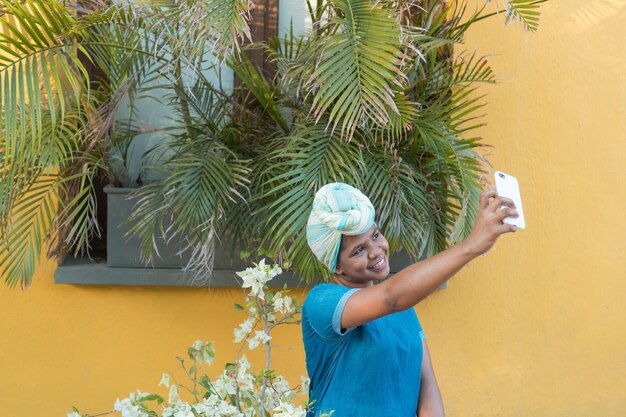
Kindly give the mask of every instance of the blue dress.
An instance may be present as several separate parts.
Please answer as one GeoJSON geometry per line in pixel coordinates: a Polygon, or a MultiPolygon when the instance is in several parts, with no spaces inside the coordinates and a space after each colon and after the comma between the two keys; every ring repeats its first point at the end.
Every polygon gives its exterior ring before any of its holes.
{"type": "Polygon", "coordinates": [[[334,411],[332,417],[416,417],[419,395],[424,333],[414,310],[410,309],[385,316],[354,328],[340,329],[341,317],[346,301],[358,290],[334,284],[319,284],[310,291],[304,304],[302,315],[302,328],[307,370],[311,380],[309,400],[312,404],[308,416],[317,416],[334,411]]]}

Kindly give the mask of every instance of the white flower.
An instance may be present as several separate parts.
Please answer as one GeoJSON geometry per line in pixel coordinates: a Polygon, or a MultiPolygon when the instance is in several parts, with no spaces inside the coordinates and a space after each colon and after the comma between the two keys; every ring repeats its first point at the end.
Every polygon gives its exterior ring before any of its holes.
{"type": "Polygon", "coordinates": [[[197,340],[191,347],[196,350],[193,355],[196,360],[201,363],[205,363],[209,365],[213,362],[215,354],[214,342],[208,342],[197,340]]]}
{"type": "Polygon", "coordinates": [[[281,267],[278,265],[274,265],[268,272],[268,274],[270,278],[271,279],[280,274],[283,272],[281,267]]]}
{"type": "Polygon", "coordinates": [[[238,328],[234,329],[234,343],[238,343],[245,339],[252,331],[255,320],[253,317],[248,317],[238,328]]]}
{"type": "Polygon", "coordinates": [[[254,389],[254,383],[255,379],[254,375],[247,373],[243,374],[243,373],[237,375],[237,383],[240,389],[241,390],[245,392],[249,391],[254,389]]]}
{"type": "Polygon", "coordinates": [[[244,415],[234,406],[229,404],[225,401],[221,401],[216,410],[217,412],[216,416],[225,417],[240,417],[244,415]]]}
{"type": "Polygon", "coordinates": [[[170,381],[170,375],[167,373],[163,373],[162,376],[161,380],[158,385],[163,385],[167,387],[169,387],[170,381]]]}
{"type": "Polygon", "coordinates": [[[242,354],[242,357],[238,360],[237,365],[237,372],[236,381],[240,388],[244,390],[250,390],[254,388],[254,375],[249,372],[251,365],[246,356],[242,354]]]}
{"type": "Polygon", "coordinates": [[[246,270],[241,272],[236,272],[236,274],[242,278],[243,282],[242,287],[245,288],[250,288],[250,294],[257,297],[262,298],[264,297],[263,287],[267,281],[266,275],[264,271],[264,258],[256,268],[246,268],[246,270]]]}
{"type": "Polygon", "coordinates": [[[273,387],[277,394],[279,399],[288,401],[291,400],[296,396],[296,392],[293,390],[291,388],[286,380],[278,375],[272,383],[273,387]]]}
{"type": "Polygon", "coordinates": [[[288,296],[284,296],[279,292],[274,296],[273,301],[273,309],[281,313],[285,314],[293,312],[294,310],[292,298],[288,296]]]}
{"type": "Polygon", "coordinates": [[[293,404],[281,402],[280,405],[272,410],[275,412],[271,415],[274,417],[305,417],[306,411],[301,407],[295,407],[293,404]]]}
{"type": "Polygon", "coordinates": [[[242,355],[240,359],[237,361],[238,367],[238,372],[247,372],[251,369],[251,365],[249,361],[246,356],[247,355],[242,355]]]}
{"type": "Polygon", "coordinates": [[[116,399],[114,406],[114,411],[120,412],[123,417],[148,417],[148,413],[143,409],[141,403],[145,398],[151,394],[142,392],[137,390],[136,394],[134,393],[129,393],[129,398],[121,399],[116,399]]]}
{"type": "Polygon", "coordinates": [[[302,376],[300,377],[301,381],[301,393],[304,394],[308,394],[309,392],[310,380],[311,379],[305,376],[302,376]]]}
{"type": "Polygon", "coordinates": [[[178,386],[179,385],[174,384],[173,386],[172,384],[169,390],[168,402],[171,404],[176,403],[180,401],[178,386]]]}
{"type": "Polygon", "coordinates": [[[213,387],[214,387],[217,393],[221,398],[225,398],[228,395],[234,395],[236,392],[236,388],[235,381],[229,376],[225,374],[221,374],[223,375],[218,376],[213,383],[213,387]]]}
{"type": "Polygon", "coordinates": [[[114,411],[120,412],[123,417],[148,417],[148,414],[138,405],[133,403],[130,398],[120,400],[116,399],[114,406],[114,411]]]}
{"type": "Polygon", "coordinates": [[[79,413],[75,412],[71,412],[73,413],[67,413],[67,417],[82,417],[79,413]]]}
{"type": "Polygon", "coordinates": [[[164,407],[162,414],[162,417],[195,417],[194,413],[193,413],[191,405],[185,402],[180,402],[180,401],[170,405],[170,407],[164,407]]]}
{"type": "Polygon", "coordinates": [[[253,350],[261,344],[264,344],[268,342],[271,338],[268,334],[263,331],[255,331],[255,335],[252,339],[248,339],[248,346],[250,350],[253,350]]]}
{"type": "Polygon", "coordinates": [[[193,410],[199,415],[202,415],[208,417],[245,417],[236,407],[221,399],[213,395],[199,403],[192,406],[193,410]]]}
{"type": "Polygon", "coordinates": [[[174,417],[195,417],[192,410],[190,405],[186,403],[182,403],[184,404],[179,404],[176,411],[174,415],[174,417]]]}
{"type": "Polygon", "coordinates": [[[265,259],[262,259],[255,268],[248,268],[244,271],[235,273],[243,279],[242,288],[250,288],[250,294],[258,297],[262,299],[265,295],[263,290],[266,283],[278,274],[282,273],[282,269],[277,265],[270,267],[265,265],[265,259]]]}
{"type": "MultiPolygon", "coordinates": [[[[194,411],[198,414],[203,415],[209,417],[212,413],[214,403],[208,403],[207,399],[206,399],[201,403],[195,404],[192,406],[194,411]]],[[[214,399],[215,396],[210,397],[214,399]]]]}

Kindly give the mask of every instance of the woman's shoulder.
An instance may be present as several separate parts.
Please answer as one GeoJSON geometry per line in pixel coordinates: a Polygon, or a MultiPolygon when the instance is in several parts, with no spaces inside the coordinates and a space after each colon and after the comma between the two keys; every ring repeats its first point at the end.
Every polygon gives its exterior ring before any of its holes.
{"type": "Polygon", "coordinates": [[[311,296],[315,296],[321,294],[329,294],[338,293],[342,294],[352,289],[351,288],[341,285],[333,283],[319,283],[310,289],[307,295],[307,299],[311,296]]]}
{"type": "Polygon", "coordinates": [[[346,293],[353,289],[338,284],[330,283],[320,283],[311,288],[308,293],[304,303],[305,308],[309,304],[323,302],[328,301],[329,299],[333,300],[338,297],[342,297],[346,293]]]}

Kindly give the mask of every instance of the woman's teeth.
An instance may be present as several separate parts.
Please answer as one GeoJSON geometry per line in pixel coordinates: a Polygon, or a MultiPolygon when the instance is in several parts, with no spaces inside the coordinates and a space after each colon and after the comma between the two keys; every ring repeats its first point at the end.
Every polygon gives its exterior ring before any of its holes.
{"type": "Polygon", "coordinates": [[[383,266],[384,264],[385,258],[383,257],[375,264],[368,269],[377,269],[383,266]]]}

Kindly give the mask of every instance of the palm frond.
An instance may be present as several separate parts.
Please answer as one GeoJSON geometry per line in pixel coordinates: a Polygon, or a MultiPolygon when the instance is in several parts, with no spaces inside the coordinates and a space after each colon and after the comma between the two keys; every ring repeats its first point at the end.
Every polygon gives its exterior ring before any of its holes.
{"type": "Polygon", "coordinates": [[[68,36],[69,29],[75,22],[72,12],[56,1],[24,2],[6,0],[1,3],[4,10],[0,23],[0,95],[3,101],[1,117],[4,125],[4,135],[10,140],[25,140],[25,123],[32,124],[35,141],[41,136],[40,127],[41,108],[51,112],[52,119],[56,121],[57,115],[62,117],[66,99],[73,99],[77,108],[81,95],[85,90],[86,70],[78,55],[79,49],[73,36],[68,36]],[[28,110],[33,121],[24,118],[28,110]],[[19,117],[21,123],[16,123],[19,117]]]}
{"type": "Polygon", "coordinates": [[[370,198],[376,210],[377,225],[383,232],[389,241],[391,254],[403,247],[416,260],[419,256],[419,243],[425,239],[424,227],[426,216],[432,208],[429,204],[427,196],[429,183],[421,173],[412,156],[412,152],[403,152],[392,150],[381,152],[372,140],[368,149],[363,152],[364,165],[363,176],[364,190],[370,198]]]}
{"type": "Polygon", "coordinates": [[[310,251],[303,249],[307,246],[305,232],[307,220],[314,195],[318,188],[327,183],[341,181],[362,188],[361,149],[354,143],[345,141],[334,135],[327,135],[322,126],[309,126],[298,124],[290,136],[276,138],[267,149],[276,149],[268,155],[268,163],[266,169],[267,180],[263,192],[256,194],[262,201],[262,206],[257,213],[258,218],[264,219],[258,226],[257,235],[266,239],[268,252],[275,257],[283,257],[293,263],[295,271],[302,277],[312,277],[321,274],[328,274],[324,267],[318,262],[310,251]]]}
{"type": "Polygon", "coordinates": [[[240,50],[242,44],[246,41],[251,41],[251,35],[249,23],[252,4],[251,0],[193,0],[181,2],[163,2],[163,7],[157,8],[149,5],[149,13],[153,14],[157,21],[162,23],[162,30],[167,31],[167,37],[179,40],[173,44],[175,49],[179,51],[188,58],[201,56],[211,49],[219,56],[226,57],[240,50]]]}
{"type": "Polygon", "coordinates": [[[12,220],[3,230],[0,236],[0,276],[9,287],[14,287],[19,283],[22,288],[28,287],[42,256],[44,248],[43,244],[52,238],[56,214],[56,203],[58,199],[59,177],[44,174],[35,179],[26,190],[25,194],[14,206],[11,214],[12,220]]]}
{"type": "Polygon", "coordinates": [[[476,139],[466,139],[458,135],[450,125],[438,119],[439,113],[430,114],[425,111],[419,121],[414,126],[417,140],[414,145],[419,156],[419,169],[422,173],[437,172],[435,176],[431,175],[426,177],[430,185],[429,190],[431,201],[431,213],[438,213],[435,217],[431,217],[431,221],[435,221],[440,225],[434,231],[445,235],[435,237],[439,241],[449,239],[456,242],[466,237],[471,229],[478,201],[476,197],[481,191],[481,178],[484,173],[483,157],[474,150],[480,146],[476,139]]]}
{"type": "Polygon", "coordinates": [[[135,223],[129,232],[142,240],[142,256],[148,261],[156,249],[154,242],[160,232],[166,241],[176,237],[184,237],[190,248],[195,249],[189,266],[199,274],[207,272],[203,268],[210,260],[209,242],[215,237],[217,229],[231,206],[243,202],[242,190],[247,186],[246,176],[249,170],[246,163],[221,143],[217,131],[213,136],[201,131],[194,131],[193,141],[184,134],[176,137],[171,145],[174,155],[160,169],[169,171],[166,179],[149,186],[140,188],[136,194],[140,200],[130,221],[135,223]]]}
{"type": "Polygon", "coordinates": [[[3,1],[0,6],[3,11],[0,21],[0,89],[0,147],[3,151],[3,164],[0,176],[5,192],[0,198],[0,211],[4,223],[16,201],[22,196],[33,179],[38,177],[48,164],[57,164],[65,159],[66,155],[63,150],[72,150],[76,147],[63,133],[72,130],[64,118],[81,110],[80,103],[85,93],[85,69],[79,60],[73,37],[67,35],[68,29],[75,22],[72,12],[55,1],[30,2],[3,1]]]}
{"type": "Polygon", "coordinates": [[[272,84],[267,81],[259,70],[253,65],[245,54],[241,54],[236,59],[229,59],[229,65],[242,82],[254,96],[261,106],[263,110],[268,113],[274,122],[278,124],[285,134],[289,131],[289,127],[278,106],[278,101],[277,96],[280,92],[272,84]]]}
{"type": "Polygon", "coordinates": [[[380,3],[373,3],[367,0],[337,0],[332,2],[337,14],[328,21],[329,29],[328,34],[315,41],[312,46],[314,50],[311,56],[313,67],[304,85],[306,94],[312,94],[312,111],[318,122],[327,113],[329,123],[336,127],[340,126],[343,137],[351,137],[356,128],[372,125],[386,126],[391,122],[390,113],[400,114],[396,101],[397,92],[402,88],[405,78],[398,67],[401,56],[400,33],[393,10],[380,3]]]}
{"type": "Polygon", "coordinates": [[[100,227],[97,221],[97,206],[96,191],[94,183],[95,178],[98,173],[98,165],[92,161],[86,160],[75,172],[65,173],[62,178],[63,192],[61,196],[61,206],[57,215],[60,222],[59,227],[63,245],[72,248],[75,256],[82,253],[89,253],[91,240],[95,236],[100,236],[100,227]]]}
{"type": "Polygon", "coordinates": [[[504,0],[506,9],[506,17],[507,21],[519,21],[526,30],[533,32],[537,30],[539,22],[541,3],[544,3],[548,0],[504,0]]]}
{"type": "Polygon", "coordinates": [[[474,130],[483,126],[481,110],[485,104],[483,95],[478,94],[477,85],[481,83],[495,83],[495,77],[485,58],[475,54],[461,53],[442,62],[428,63],[419,69],[418,73],[425,81],[417,83],[412,93],[423,104],[419,117],[414,122],[414,147],[419,159],[418,169],[425,174],[430,171],[439,172],[438,176],[428,180],[433,184],[429,192],[432,212],[440,213],[436,215],[429,214],[429,222],[433,222],[437,225],[427,230],[426,244],[425,249],[434,250],[449,238],[454,243],[466,237],[471,230],[475,216],[481,185],[481,178],[484,174],[483,157],[475,150],[481,146],[479,137],[472,136],[474,130]],[[442,190],[437,194],[434,190],[442,190]]]}

